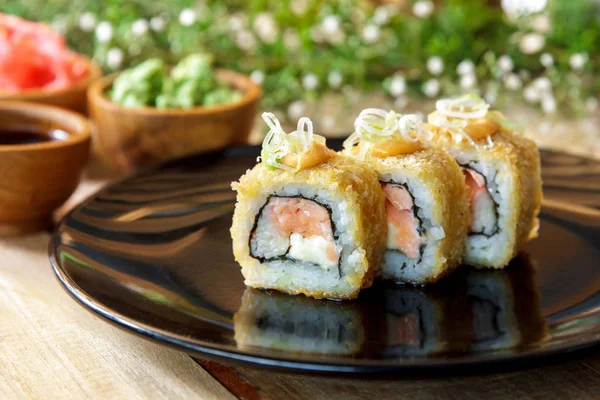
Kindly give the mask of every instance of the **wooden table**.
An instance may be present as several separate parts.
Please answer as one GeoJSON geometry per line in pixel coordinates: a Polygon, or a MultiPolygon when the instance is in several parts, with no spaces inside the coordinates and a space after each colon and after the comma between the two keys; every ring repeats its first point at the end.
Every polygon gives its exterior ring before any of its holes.
{"type": "MultiPolygon", "coordinates": [[[[357,379],[289,374],[248,368],[230,367],[203,360],[195,360],[186,355],[139,338],[110,325],[94,316],[71,299],[54,277],[47,256],[48,232],[34,235],[0,240],[0,399],[26,398],[37,399],[226,399],[236,398],[253,399],[374,399],[411,398],[440,399],[591,399],[600,397],[600,354],[591,354],[584,359],[537,368],[491,374],[456,377],[398,377],[375,379],[357,379]]],[[[62,212],[100,187],[103,183],[87,180],[62,212]]]]}

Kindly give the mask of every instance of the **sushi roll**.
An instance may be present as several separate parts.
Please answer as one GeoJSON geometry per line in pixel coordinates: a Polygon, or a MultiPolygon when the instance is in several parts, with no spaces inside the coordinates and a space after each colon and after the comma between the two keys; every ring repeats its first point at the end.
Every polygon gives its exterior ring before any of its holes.
{"type": "Polygon", "coordinates": [[[360,351],[364,343],[366,326],[363,322],[363,313],[352,303],[334,303],[276,293],[269,293],[247,287],[242,299],[242,305],[234,317],[234,338],[239,349],[258,347],[291,352],[321,354],[354,355],[360,351]]]}
{"type": "Polygon", "coordinates": [[[468,95],[459,98],[438,100],[435,111],[428,116],[428,128],[433,134],[435,143],[449,152],[460,166],[464,175],[469,197],[471,222],[465,244],[466,249],[465,262],[476,267],[504,268],[527,241],[537,236],[539,222],[538,217],[542,200],[542,188],[539,152],[534,142],[513,131],[504,117],[498,111],[488,111],[488,104],[476,95],[468,95]]]}
{"type": "Polygon", "coordinates": [[[235,260],[241,265],[246,285],[257,288],[274,289],[291,294],[302,294],[317,298],[350,299],[357,297],[360,289],[371,286],[379,264],[385,239],[385,225],[384,196],[375,172],[366,165],[351,158],[336,153],[326,147],[324,138],[313,134],[311,121],[307,118],[300,119],[297,130],[287,135],[272,114],[266,113],[262,115],[270,129],[263,143],[262,161],[231,185],[238,192],[231,230],[235,260]]]}
{"type": "Polygon", "coordinates": [[[417,284],[433,283],[449,273],[463,261],[464,243],[469,223],[468,202],[463,174],[453,158],[445,152],[428,146],[429,134],[423,128],[424,123],[415,115],[402,115],[378,109],[365,109],[355,121],[355,133],[344,143],[345,153],[366,161],[377,173],[380,184],[385,194],[385,202],[387,233],[386,251],[380,273],[382,278],[402,282],[417,284]]]}

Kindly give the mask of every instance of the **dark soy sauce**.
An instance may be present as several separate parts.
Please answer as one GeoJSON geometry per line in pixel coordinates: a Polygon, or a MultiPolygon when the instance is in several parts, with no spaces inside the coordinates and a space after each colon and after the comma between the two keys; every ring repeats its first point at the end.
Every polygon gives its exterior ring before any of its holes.
{"type": "Polygon", "coordinates": [[[64,140],[68,138],[68,134],[61,130],[53,130],[47,133],[42,133],[30,130],[20,129],[11,129],[7,130],[0,130],[0,146],[5,145],[21,145],[42,143],[59,140],[64,140]]]}

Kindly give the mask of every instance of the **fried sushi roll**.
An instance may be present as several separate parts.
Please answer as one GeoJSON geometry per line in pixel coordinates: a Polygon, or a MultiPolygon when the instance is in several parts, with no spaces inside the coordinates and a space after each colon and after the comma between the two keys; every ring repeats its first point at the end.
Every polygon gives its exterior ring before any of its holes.
{"type": "Polygon", "coordinates": [[[437,110],[428,116],[428,124],[439,144],[451,154],[462,169],[468,189],[471,223],[465,244],[466,248],[465,262],[476,267],[504,268],[522,248],[527,241],[536,237],[539,224],[538,216],[542,200],[542,188],[539,152],[534,142],[511,130],[505,118],[497,111],[488,111],[488,106],[480,97],[469,95],[454,99],[439,100],[436,105],[437,110]]]}
{"type": "Polygon", "coordinates": [[[350,299],[357,297],[360,289],[371,286],[379,264],[385,237],[385,225],[384,196],[374,171],[366,165],[351,158],[336,153],[325,146],[325,139],[312,133],[312,124],[308,118],[301,119],[296,132],[285,134],[273,114],[264,113],[263,117],[271,129],[263,144],[262,161],[231,185],[238,193],[231,231],[235,259],[241,264],[246,285],[257,288],[275,289],[283,292],[319,298],[350,299]]]}
{"type": "Polygon", "coordinates": [[[242,305],[234,317],[235,340],[239,349],[255,347],[292,352],[320,354],[353,355],[360,351],[365,340],[366,325],[363,321],[363,314],[353,304],[328,302],[276,293],[269,293],[251,288],[247,288],[242,299],[242,305]]]}
{"type": "Polygon", "coordinates": [[[345,143],[345,152],[367,161],[377,173],[384,193],[387,224],[387,245],[380,275],[385,279],[416,284],[433,283],[449,273],[462,262],[464,251],[463,243],[468,230],[468,203],[463,175],[453,158],[444,151],[428,147],[426,134],[423,130],[423,122],[415,115],[402,115],[377,109],[366,109],[360,114],[355,123],[356,131],[345,143]]]}

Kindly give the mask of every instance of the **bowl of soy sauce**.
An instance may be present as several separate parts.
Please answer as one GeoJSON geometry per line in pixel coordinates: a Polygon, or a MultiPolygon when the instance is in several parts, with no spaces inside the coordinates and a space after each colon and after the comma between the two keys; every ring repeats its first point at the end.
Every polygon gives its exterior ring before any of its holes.
{"type": "Polygon", "coordinates": [[[0,236],[13,236],[48,229],[51,225],[53,212],[69,198],[77,186],[82,172],[89,158],[90,148],[90,127],[87,119],[77,113],[56,107],[24,102],[0,101],[0,236]]]}

